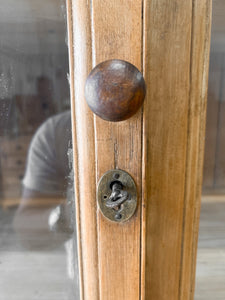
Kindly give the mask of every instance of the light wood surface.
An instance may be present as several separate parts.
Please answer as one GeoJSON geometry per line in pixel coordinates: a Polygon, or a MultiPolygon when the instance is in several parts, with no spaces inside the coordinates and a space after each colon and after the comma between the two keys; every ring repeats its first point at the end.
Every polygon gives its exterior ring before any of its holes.
{"type": "MultiPolygon", "coordinates": [[[[98,215],[99,268],[100,282],[100,299],[126,299],[133,300],[139,298],[139,289],[140,249],[140,206],[139,204],[135,214],[130,221],[123,224],[115,224],[105,219],[100,212],[98,215]]],[[[142,35],[142,26],[141,21],[142,5],[142,1],[123,0],[117,1],[109,1],[95,0],[93,3],[93,25],[92,29],[94,33],[93,54],[93,60],[95,64],[108,59],[116,58],[125,60],[133,64],[141,71],[142,35]]],[[[140,204],[141,187],[141,160],[142,144],[141,137],[142,115],[140,110],[135,116],[123,122],[112,123],[104,121],[97,117],[95,119],[96,141],[96,165],[97,181],[107,171],[111,169],[117,168],[125,170],[133,177],[137,185],[140,204]]]]}
{"type": "Polygon", "coordinates": [[[199,221],[202,186],[202,178],[204,151],[206,114],[208,79],[209,56],[210,42],[211,16],[211,0],[193,1],[192,6],[192,34],[191,38],[190,85],[189,95],[188,122],[186,161],[185,184],[183,215],[183,226],[182,231],[181,254],[180,277],[179,294],[180,299],[194,299],[195,276],[197,248],[199,225],[199,221]]]}
{"type": "Polygon", "coordinates": [[[79,0],[68,0],[68,9],[70,48],[70,62],[71,84],[75,172],[76,182],[76,197],[82,299],[111,300],[117,299],[188,300],[193,298],[200,195],[207,83],[211,1],[185,1],[181,2],[160,0],[144,1],[142,6],[142,1],[107,1],[94,0],[90,2],[79,0]],[[89,72],[99,62],[113,58],[123,59],[132,63],[144,73],[147,85],[147,93],[143,115],[141,110],[132,118],[120,123],[106,122],[93,115],[84,100],[84,84],[89,72]],[[124,169],[131,174],[137,185],[139,198],[137,211],[130,221],[123,224],[113,224],[103,218],[96,205],[96,184],[104,172],[116,168],[124,169]]]}
{"type": "Polygon", "coordinates": [[[96,192],[95,157],[95,138],[93,114],[87,106],[84,96],[84,87],[85,81],[92,67],[91,21],[91,6],[87,1],[79,0],[72,1],[67,0],[67,10],[69,49],[70,77],[71,102],[73,139],[75,180],[76,208],[77,236],[80,277],[80,293],[81,299],[90,299],[99,300],[98,264],[97,227],[97,219],[96,214],[97,208],[95,196],[96,192]]]}
{"type": "Polygon", "coordinates": [[[148,95],[144,111],[144,159],[145,173],[143,183],[146,206],[146,258],[145,299],[163,299],[167,300],[181,299],[193,299],[195,264],[195,256],[197,245],[196,235],[198,231],[198,221],[200,201],[201,179],[207,83],[208,57],[209,51],[210,13],[210,1],[184,1],[180,2],[156,1],[145,1],[145,9],[144,50],[145,70],[144,74],[147,82],[147,91],[148,95]]]}
{"type": "Polygon", "coordinates": [[[80,265],[82,277],[80,281],[85,283],[83,287],[83,299],[137,299],[139,295],[140,241],[140,205],[131,221],[121,225],[111,223],[103,218],[101,214],[97,212],[97,226],[96,219],[95,164],[96,162],[96,180],[98,181],[105,171],[116,168],[124,169],[132,175],[138,186],[138,192],[141,196],[141,137],[142,115],[140,111],[132,118],[127,121],[119,123],[114,123],[103,121],[96,117],[93,124],[93,115],[86,105],[83,94],[83,87],[89,71],[98,63],[104,60],[115,58],[128,60],[141,70],[142,36],[141,14],[142,12],[141,1],[93,1],[91,7],[84,1],[72,1],[74,27],[70,29],[73,34],[74,51],[70,46],[71,68],[71,73],[74,72],[75,102],[73,98],[73,114],[75,122],[74,129],[74,140],[77,147],[75,151],[76,188],[80,243],[80,265]],[[73,69],[73,57],[75,57],[75,69],[73,69]]]}
{"type": "Polygon", "coordinates": [[[144,110],[144,154],[145,172],[143,184],[144,196],[146,203],[146,228],[145,299],[179,299],[180,270],[184,201],[185,176],[188,121],[189,90],[191,35],[192,6],[190,1],[184,1],[179,3],[164,1],[146,1],[144,39],[144,59],[145,65],[144,74],[147,84],[147,99],[144,110]]]}

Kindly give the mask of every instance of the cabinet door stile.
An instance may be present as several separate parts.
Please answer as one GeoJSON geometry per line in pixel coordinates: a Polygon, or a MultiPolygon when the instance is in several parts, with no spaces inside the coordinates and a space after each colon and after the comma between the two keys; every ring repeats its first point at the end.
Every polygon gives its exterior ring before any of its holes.
{"type": "Polygon", "coordinates": [[[91,5],[88,1],[78,0],[73,1],[67,0],[69,44],[70,68],[71,106],[72,114],[73,143],[74,159],[75,183],[76,215],[77,229],[77,236],[80,276],[80,289],[81,299],[88,299],[99,300],[98,263],[97,224],[96,209],[97,211],[96,194],[95,157],[95,151],[94,120],[93,115],[86,103],[84,96],[84,85],[87,77],[92,67],[92,51],[91,28],[91,5]]]}
{"type": "Polygon", "coordinates": [[[144,74],[147,86],[147,97],[144,108],[144,128],[143,189],[146,220],[145,229],[146,233],[145,258],[145,299],[176,300],[188,300],[193,298],[197,243],[196,232],[198,232],[201,185],[202,161],[203,155],[205,115],[209,53],[210,14],[211,10],[210,1],[183,1],[145,0],[144,11],[144,74]]]}
{"type": "MultiPolygon", "coordinates": [[[[141,138],[142,126],[142,113],[140,109],[134,117],[122,122],[113,123],[102,120],[96,116],[95,120],[96,140],[96,163],[97,181],[107,171],[114,168],[122,169],[131,174],[135,181],[138,189],[138,207],[134,216],[127,222],[123,224],[114,224],[105,219],[99,211],[98,214],[98,227],[99,233],[98,237],[99,257],[100,299],[128,299],[133,300],[139,298],[139,289],[140,277],[139,273],[140,265],[140,214],[141,192],[141,164],[142,142],[141,138]]],[[[94,44],[93,59],[96,64],[106,60],[115,58],[125,60],[135,65],[138,69],[142,69],[141,61],[142,49],[142,1],[121,0],[119,1],[109,1],[93,0],[92,31],[94,35],[94,44]]]]}

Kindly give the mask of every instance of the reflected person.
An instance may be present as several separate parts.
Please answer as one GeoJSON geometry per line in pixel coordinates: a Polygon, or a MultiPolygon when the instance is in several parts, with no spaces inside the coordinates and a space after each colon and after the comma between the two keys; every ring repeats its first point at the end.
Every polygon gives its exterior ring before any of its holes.
{"type": "Polygon", "coordinates": [[[25,175],[23,181],[23,190],[21,202],[16,214],[14,221],[14,227],[20,239],[26,247],[38,249],[46,249],[58,246],[70,238],[73,231],[73,195],[72,164],[70,159],[72,152],[71,148],[72,144],[71,139],[71,123],[70,110],[49,118],[41,125],[35,134],[30,144],[25,175]]]}

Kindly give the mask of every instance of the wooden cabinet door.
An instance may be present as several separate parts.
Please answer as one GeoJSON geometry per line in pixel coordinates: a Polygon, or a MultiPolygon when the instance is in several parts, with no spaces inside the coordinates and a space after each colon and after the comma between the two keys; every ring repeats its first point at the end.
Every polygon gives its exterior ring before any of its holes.
{"type": "Polygon", "coordinates": [[[88,300],[177,300],[193,299],[201,188],[208,66],[211,11],[211,0],[187,0],[183,1],[169,0],[68,0],[67,4],[72,112],[76,202],[76,214],[78,237],[81,299],[88,300]],[[87,105],[84,96],[84,87],[87,76],[95,65],[109,59],[123,59],[135,65],[144,74],[147,91],[143,107],[132,117],[123,122],[108,122],[94,115],[87,105]],[[117,223],[108,221],[99,210],[96,197],[96,188],[100,178],[107,171],[113,169],[122,169],[129,173],[137,183],[138,203],[134,216],[126,223],[117,223]]]}

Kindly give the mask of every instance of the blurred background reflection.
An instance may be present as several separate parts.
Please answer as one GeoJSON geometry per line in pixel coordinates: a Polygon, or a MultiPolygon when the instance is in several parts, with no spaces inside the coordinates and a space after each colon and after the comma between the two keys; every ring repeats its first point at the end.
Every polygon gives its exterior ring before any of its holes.
{"type": "Polygon", "coordinates": [[[74,223],[72,153],[69,86],[68,81],[68,51],[66,41],[66,5],[65,0],[10,0],[6,1],[0,0],[0,178],[0,300],[14,300],[47,299],[62,300],[79,299],[77,258],[76,253],[76,239],[74,229],[74,223]]]}
{"type": "Polygon", "coordinates": [[[209,73],[207,113],[204,167],[202,205],[201,212],[198,251],[196,281],[196,285],[195,300],[225,300],[225,0],[212,0],[212,23],[211,46],[209,73]]]}

